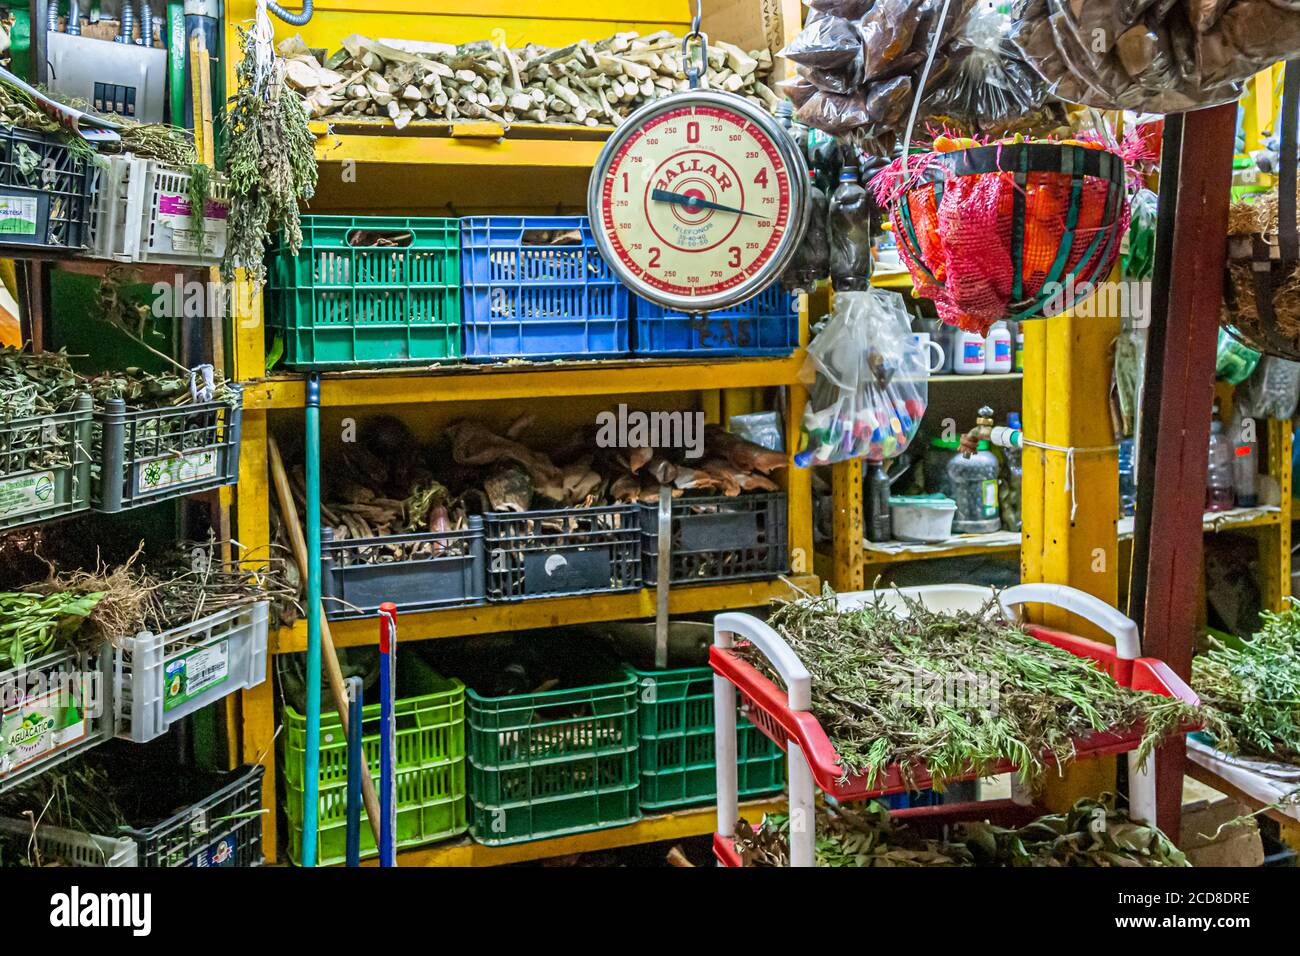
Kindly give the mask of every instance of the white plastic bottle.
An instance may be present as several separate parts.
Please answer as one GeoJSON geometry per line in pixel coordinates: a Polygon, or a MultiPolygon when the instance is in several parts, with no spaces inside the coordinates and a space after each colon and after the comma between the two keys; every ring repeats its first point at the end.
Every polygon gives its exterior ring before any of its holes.
{"type": "Polygon", "coordinates": [[[983,374],[985,370],[985,339],[979,333],[954,329],[953,338],[953,371],[957,374],[970,375],[983,374]]]}
{"type": "Polygon", "coordinates": [[[1004,374],[1011,372],[1013,361],[1011,334],[1004,321],[998,321],[991,327],[985,341],[985,372],[991,374],[1004,374]]]}
{"type": "Polygon", "coordinates": [[[1229,431],[1229,438],[1232,449],[1233,483],[1237,507],[1255,507],[1258,503],[1258,472],[1257,443],[1254,439],[1255,422],[1251,419],[1244,419],[1239,412],[1234,414],[1229,431]]]}

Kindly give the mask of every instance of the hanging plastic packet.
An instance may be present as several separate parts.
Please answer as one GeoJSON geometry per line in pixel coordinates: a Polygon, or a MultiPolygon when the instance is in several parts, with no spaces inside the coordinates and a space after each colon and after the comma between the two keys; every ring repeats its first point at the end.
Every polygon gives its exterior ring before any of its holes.
{"type": "Polygon", "coordinates": [[[803,423],[802,450],[793,457],[797,466],[804,467],[861,458],[879,462],[896,457],[911,445],[927,406],[929,356],[912,339],[910,318],[899,295],[882,289],[836,293],[830,320],[809,346],[805,377],[812,385],[803,423]]]}
{"type": "Polygon", "coordinates": [[[1234,403],[1239,415],[1260,419],[1265,418],[1288,419],[1293,418],[1300,395],[1300,363],[1268,355],[1262,357],[1253,374],[1237,388],[1234,403]]]}

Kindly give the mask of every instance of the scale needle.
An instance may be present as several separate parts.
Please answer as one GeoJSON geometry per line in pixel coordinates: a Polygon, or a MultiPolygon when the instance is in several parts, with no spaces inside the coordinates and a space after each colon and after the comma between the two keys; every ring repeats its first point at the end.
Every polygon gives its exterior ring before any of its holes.
{"type": "Polygon", "coordinates": [[[697,209],[710,209],[750,216],[758,218],[760,214],[717,203],[704,199],[670,192],[656,187],[651,193],[650,199],[690,207],[697,209]]]}

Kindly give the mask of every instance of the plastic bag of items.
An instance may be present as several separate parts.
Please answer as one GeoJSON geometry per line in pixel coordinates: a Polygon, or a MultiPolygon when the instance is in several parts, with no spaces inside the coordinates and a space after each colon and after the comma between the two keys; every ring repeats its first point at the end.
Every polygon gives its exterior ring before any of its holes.
{"type": "Polygon", "coordinates": [[[1050,91],[1061,99],[1097,108],[1162,113],[1179,112],[1235,100],[1242,93],[1240,84],[1260,69],[1300,49],[1300,7],[1291,0],[1113,0],[1106,2],[1075,0],[1015,0],[1011,37],[1035,70],[1047,81],[1050,91]]]}
{"type": "Polygon", "coordinates": [[[958,35],[944,51],[946,58],[943,72],[928,81],[921,113],[925,124],[967,134],[983,134],[996,138],[1017,132],[1041,134],[1069,123],[1062,103],[1048,96],[1046,84],[1028,64],[1010,38],[1011,17],[985,1],[972,10],[958,35]]]}
{"type": "Polygon", "coordinates": [[[856,458],[880,461],[896,457],[911,445],[926,409],[928,396],[928,351],[923,354],[912,338],[909,316],[898,293],[875,289],[838,293],[834,298],[832,318],[808,347],[807,377],[813,382],[803,421],[803,448],[793,459],[801,467],[834,463],[856,458]]]}
{"type": "Polygon", "coordinates": [[[1234,401],[1237,411],[1243,416],[1257,418],[1291,419],[1300,400],[1300,363],[1273,356],[1265,355],[1260,360],[1252,375],[1238,387],[1234,401]]]}
{"type": "MultiPolygon", "coordinates": [[[[796,76],[778,85],[796,106],[798,121],[836,136],[853,135],[861,145],[888,155],[907,116],[915,84],[937,25],[943,0],[808,0],[810,9],[804,28],[780,54],[796,64],[796,76]]],[[[944,28],[945,41],[955,35],[975,0],[952,0],[944,28]]],[[[936,57],[931,76],[943,73],[942,57],[936,57]]]]}

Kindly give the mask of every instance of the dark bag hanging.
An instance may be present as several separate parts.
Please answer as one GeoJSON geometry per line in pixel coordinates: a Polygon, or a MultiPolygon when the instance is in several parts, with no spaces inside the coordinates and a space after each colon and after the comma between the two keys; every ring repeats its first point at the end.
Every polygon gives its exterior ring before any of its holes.
{"type": "Polygon", "coordinates": [[[1300,362],[1300,275],[1296,272],[1300,257],[1300,234],[1297,229],[1297,108],[1300,104],[1300,58],[1286,63],[1282,104],[1277,236],[1272,244],[1261,234],[1230,237],[1228,251],[1229,264],[1225,284],[1225,301],[1228,330],[1244,343],[1260,352],[1300,362]],[[1253,303],[1240,303],[1232,273],[1248,264],[1253,273],[1253,303]],[[1287,299],[1287,311],[1280,315],[1278,294],[1288,285],[1295,285],[1287,299]]]}

